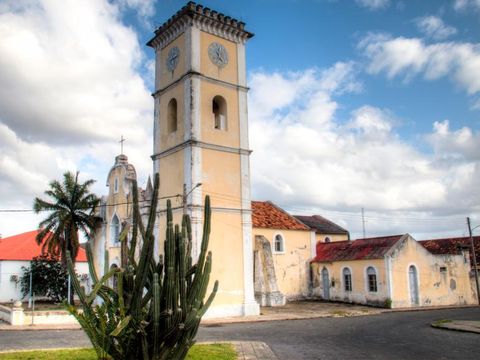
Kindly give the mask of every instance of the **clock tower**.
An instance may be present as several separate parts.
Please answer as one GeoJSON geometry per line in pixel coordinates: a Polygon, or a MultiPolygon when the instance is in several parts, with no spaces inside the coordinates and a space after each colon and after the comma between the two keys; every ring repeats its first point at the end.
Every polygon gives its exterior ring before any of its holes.
{"type": "MultiPolygon", "coordinates": [[[[193,242],[193,257],[198,256],[203,224],[203,201],[205,195],[210,195],[212,207],[212,228],[209,247],[213,255],[212,282],[219,279],[219,288],[214,302],[206,314],[210,317],[259,314],[259,307],[254,298],[253,277],[253,259],[250,184],[247,97],[245,54],[245,42],[254,35],[244,29],[244,23],[193,2],[189,3],[155,31],[155,36],[146,44],[155,50],[156,58],[154,104],[154,172],[160,173],[159,231],[157,235],[160,245],[164,240],[166,197],[183,194],[183,184],[186,184],[186,202],[182,202],[182,197],[172,198],[175,222],[179,222],[185,207],[192,220],[193,242]]],[[[158,246],[157,251],[162,252],[162,246],[158,246]]]]}

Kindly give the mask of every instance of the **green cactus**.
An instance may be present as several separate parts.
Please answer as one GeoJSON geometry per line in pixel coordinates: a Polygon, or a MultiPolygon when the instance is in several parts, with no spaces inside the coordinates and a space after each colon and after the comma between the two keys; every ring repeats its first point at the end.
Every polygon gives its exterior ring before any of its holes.
{"type": "Polygon", "coordinates": [[[124,224],[120,235],[121,247],[121,267],[109,270],[99,279],[94,266],[91,246],[88,242],[86,249],[93,286],[91,292],[87,294],[76,278],[72,261],[68,254],[68,269],[73,280],[73,286],[83,308],[82,313],[70,305],[66,305],[71,314],[74,315],[90,339],[99,359],[130,360],[138,359],[149,360],[184,359],[189,349],[194,343],[201,318],[205,313],[213,300],[218,288],[217,280],[208,298],[204,301],[208,286],[212,263],[211,252],[207,253],[210,230],[211,211],[209,196],[205,200],[204,225],[201,251],[197,264],[192,265],[191,248],[191,226],[189,216],[184,214],[181,228],[173,223],[171,203],[167,200],[167,225],[164,256],[160,256],[158,263],[153,257],[154,241],[153,232],[157,206],[159,180],[158,173],[155,178],[154,189],[147,226],[144,226],[139,212],[137,183],[133,184],[133,225],[124,224]],[[135,256],[138,242],[138,238],[142,239],[138,257],[135,256]],[[117,281],[109,281],[113,277],[117,281]]]}

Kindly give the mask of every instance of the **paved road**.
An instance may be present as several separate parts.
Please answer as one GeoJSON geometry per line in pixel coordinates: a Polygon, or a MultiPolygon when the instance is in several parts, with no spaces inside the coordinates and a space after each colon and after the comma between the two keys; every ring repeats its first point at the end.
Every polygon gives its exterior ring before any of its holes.
{"type": "MultiPolygon", "coordinates": [[[[253,340],[266,342],[281,360],[348,359],[429,359],[435,360],[450,359],[480,359],[478,345],[480,340],[479,334],[457,332],[431,328],[429,323],[441,319],[480,320],[480,308],[469,308],[467,309],[433,310],[429,311],[389,313],[376,315],[346,318],[321,318],[321,319],[234,324],[218,326],[201,327],[198,337],[198,341],[239,340],[253,340]]],[[[88,346],[88,341],[81,331],[26,331],[22,332],[6,331],[0,332],[0,349],[61,347],[78,346],[88,346]]]]}

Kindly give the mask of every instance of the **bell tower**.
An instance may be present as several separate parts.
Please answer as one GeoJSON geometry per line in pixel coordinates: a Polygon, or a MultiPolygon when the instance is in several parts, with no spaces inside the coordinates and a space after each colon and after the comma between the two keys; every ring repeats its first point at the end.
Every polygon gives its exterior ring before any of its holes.
{"type": "Polygon", "coordinates": [[[173,198],[172,203],[175,208],[174,220],[179,223],[184,207],[192,218],[193,244],[193,257],[198,256],[203,223],[203,197],[210,194],[212,207],[212,229],[209,248],[213,254],[212,282],[219,279],[219,291],[206,316],[213,317],[259,314],[259,307],[254,298],[253,279],[253,256],[250,187],[250,177],[248,129],[245,42],[254,35],[246,30],[244,23],[193,2],[189,3],[155,31],[155,36],[146,44],[154,49],[156,55],[154,105],[154,172],[160,173],[159,231],[157,239],[163,244],[164,237],[166,197],[183,194],[183,184],[186,184],[186,202],[181,201],[181,197],[173,198]]]}

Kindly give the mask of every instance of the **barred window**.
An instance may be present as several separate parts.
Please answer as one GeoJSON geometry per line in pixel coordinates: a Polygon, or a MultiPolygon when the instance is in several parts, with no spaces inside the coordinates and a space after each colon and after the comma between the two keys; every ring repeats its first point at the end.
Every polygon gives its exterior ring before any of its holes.
{"type": "Polygon", "coordinates": [[[350,269],[344,267],[343,272],[344,286],[344,290],[348,292],[352,291],[352,287],[351,274],[350,269]]]}
{"type": "Polygon", "coordinates": [[[368,288],[370,292],[377,292],[377,277],[375,269],[372,267],[368,267],[367,270],[367,274],[368,288]]]}

